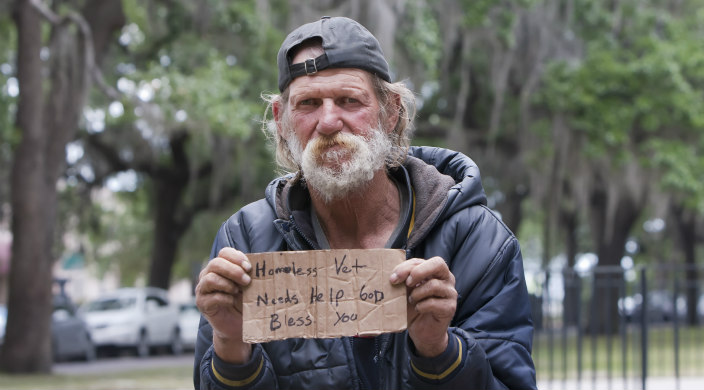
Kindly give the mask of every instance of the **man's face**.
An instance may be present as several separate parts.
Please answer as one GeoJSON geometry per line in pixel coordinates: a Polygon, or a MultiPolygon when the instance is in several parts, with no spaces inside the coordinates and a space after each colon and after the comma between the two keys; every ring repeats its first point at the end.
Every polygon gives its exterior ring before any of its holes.
{"type": "Polygon", "coordinates": [[[296,162],[301,166],[308,185],[319,192],[326,201],[337,199],[367,184],[384,165],[385,158],[391,149],[391,144],[379,121],[379,107],[369,75],[364,71],[356,69],[326,69],[312,76],[304,76],[294,79],[290,86],[287,108],[280,120],[280,133],[286,140],[296,162]]]}

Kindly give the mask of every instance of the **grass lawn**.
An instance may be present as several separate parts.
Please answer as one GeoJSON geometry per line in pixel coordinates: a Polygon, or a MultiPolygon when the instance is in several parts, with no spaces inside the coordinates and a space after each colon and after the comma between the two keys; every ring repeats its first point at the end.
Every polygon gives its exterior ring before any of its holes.
{"type": "Polygon", "coordinates": [[[64,374],[40,375],[14,375],[0,374],[0,389],[7,390],[104,390],[155,389],[171,390],[192,389],[192,365],[180,367],[178,366],[126,371],[111,373],[83,374],[68,375],[64,374]]]}
{"type": "MultiPolygon", "coordinates": [[[[588,334],[582,336],[580,354],[579,339],[575,332],[564,334],[558,331],[551,334],[543,330],[537,333],[534,340],[533,355],[538,379],[572,379],[577,378],[580,366],[583,380],[594,377],[640,377],[642,372],[642,335],[638,326],[628,330],[625,339],[619,334],[608,337],[604,335],[593,337],[588,334]]],[[[647,369],[648,377],[691,376],[704,376],[704,327],[679,327],[677,355],[676,348],[674,326],[670,326],[651,327],[648,332],[647,357],[647,369]]]]}

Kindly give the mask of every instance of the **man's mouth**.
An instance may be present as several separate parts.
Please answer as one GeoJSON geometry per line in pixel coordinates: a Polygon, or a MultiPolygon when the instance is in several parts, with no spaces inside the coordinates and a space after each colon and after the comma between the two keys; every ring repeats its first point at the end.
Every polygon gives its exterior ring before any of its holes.
{"type": "Polygon", "coordinates": [[[344,137],[337,135],[322,137],[314,141],[313,148],[313,155],[319,163],[323,163],[327,161],[338,161],[356,150],[356,145],[344,137]]]}

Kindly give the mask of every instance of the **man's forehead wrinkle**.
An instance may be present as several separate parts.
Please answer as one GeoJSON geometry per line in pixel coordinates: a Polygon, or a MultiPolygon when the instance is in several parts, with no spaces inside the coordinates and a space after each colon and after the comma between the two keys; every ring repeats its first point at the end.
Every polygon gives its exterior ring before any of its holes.
{"type": "Polygon", "coordinates": [[[357,71],[353,69],[346,69],[342,70],[335,70],[334,73],[324,74],[329,72],[327,70],[313,76],[305,76],[293,81],[291,85],[290,96],[290,100],[294,100],[296,96],[328,93],[327,88],[331,83],[341,83],[344,84],[332,90],[332,95],[338,95],[342,93],[349,93],[362,94],[368,97],[373,88],[369,79],[363,71],[357,71]]]}
{"type": "Polygon", "coordinates": [[[342,97],[340,96],[349,97],[355,97],[366,98],[372,95],[362,88],[350,86],[346,86],[329,91],[323,91],[324,87],[312,86],[308,86],[308,87],[297,92],[292,92],[288,101],[295,102],[299,99],[304,98],[326,97],[330,96],[335,97],[342,97]]]}

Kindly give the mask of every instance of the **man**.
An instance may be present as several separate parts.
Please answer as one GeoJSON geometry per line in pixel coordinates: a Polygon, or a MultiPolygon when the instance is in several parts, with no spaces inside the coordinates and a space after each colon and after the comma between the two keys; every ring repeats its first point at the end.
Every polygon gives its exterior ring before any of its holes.
{"type": "Polygon", "coordinates": [[[391,83],[388,65],[374,36],[352,19],[326,17],[295,29],[284,41],[278,55],[280,94],[269,98],[273,121],[268,128],[276,142],[277,162],[292,173],[274,180],[266,189],[266,198],[242,208],[222,225],[213,245],[211,260],[201,273],[196,295],[202,318],[196,347],[194,385],[199,389],[278,388],[390,389],[413,388],[506,388],[535,389],[535,369],[531,360],[532,326],[519,246],[515,237],[485,205],[486,201],[476,165],[462,154],[443,149],[408,146],[414,109],[412,93],[401,83],[391,83]],[[270,251],[384,247],[405,249],[408,259],[395,268],[388,283],[406,285],[408,297],[408,330],[370,338],[292,339],[251,345],[242,341],[242,288],[249,284],[251,267],[246,254],[270,251]]]}

